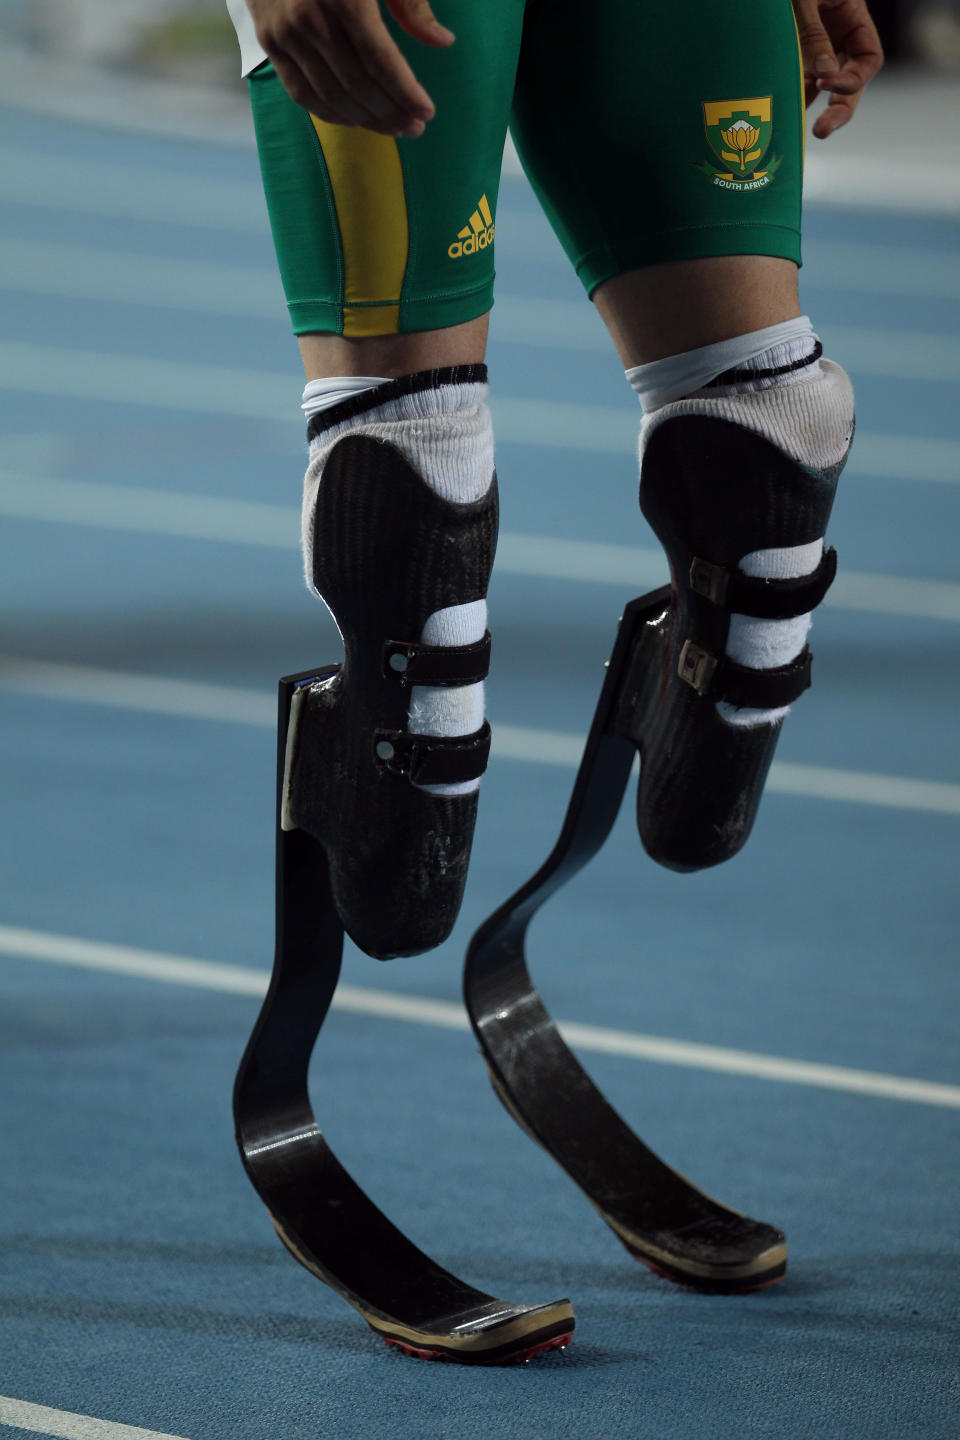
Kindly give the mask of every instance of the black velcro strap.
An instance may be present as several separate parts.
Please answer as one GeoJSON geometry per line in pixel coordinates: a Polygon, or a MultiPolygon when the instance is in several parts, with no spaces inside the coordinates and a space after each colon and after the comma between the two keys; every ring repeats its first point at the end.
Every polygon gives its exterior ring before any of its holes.
{"type": "Polygon", "coordinates": [[[416,785],[453,784],[478,779],[486,769],[491,741],[491,728],[486,721],[480,730],[464,736],[440,737],[401,732],[379,732],[375,738],[375,752],[380,763],[393,772],[405,775],[416,785]]]}
{"type": "Polygon", "coordinates": [[[715,657],[688,639],[682,650],[678,670],[679,676],[702,695],[709,695],[713,701],[724,701],[737,708],[774,709],[790,705],[811,685],[812,654],[808,646],[789,665],[761,670],[743,666],[727,657],[715,657]]]}
{"type": "Polygon", "coordinates": [[[489,671],[491,644],[490,632],[486,631],[481,640],[471,645],[457,647],[435,646],[411,642],[388,641],[384,648],[383,673],[398,680],[405,686],[419,685],[434,686],[460,686],[479,682],[485,679],[489,671]]]}
{"type": "Polygon", "coordinates": [[[807,575],[791,579],[768,579],[746,575],[736,567],[726,567],[695,557],[691,565],[689,579],[691,589],[728,611],[764,619],[787,619],[809,613],[820,604],[836,575],[837,563],[836,550],[832,547],[824,553],[816,570],[807,575]]]}
{"type": "Polygon", "coordinates": [[[725,657],[718,666],[715,678],[713,695],[715,699],[724,701],[738,708],[773,709],[790,705],[811,685],[812,652],[806,645],[800,655],[790,664],[775,668],[759,670],[743,666],[725,657]]]}

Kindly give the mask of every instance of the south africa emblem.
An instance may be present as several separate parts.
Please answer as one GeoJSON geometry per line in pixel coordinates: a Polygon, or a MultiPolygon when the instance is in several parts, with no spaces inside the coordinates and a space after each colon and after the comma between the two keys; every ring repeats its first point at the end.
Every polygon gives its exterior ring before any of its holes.
{"type": "Polygon", "coordinates": [[[704,102],[703,107],[706,138],[714,154],[723,164],[722,170],[705,162],[696,167],[713,185],[726,189],[751,191],[761,189],[772,182],[781,158],[772,159],[761,169],[772,139],[772,96],[717,102],[704,102]]]}

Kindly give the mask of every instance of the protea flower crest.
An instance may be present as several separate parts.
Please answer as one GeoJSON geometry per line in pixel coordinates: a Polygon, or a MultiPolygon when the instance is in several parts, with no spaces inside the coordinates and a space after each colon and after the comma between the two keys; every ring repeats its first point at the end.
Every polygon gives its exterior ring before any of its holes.
{"type": "Polygon", "coordinates": [[[745,168],[744,156],[747,151],[757,144],[759,137],[759,130],[742,119],[738,119],[727,129],[721,131],[723,141],[731,150],[738,153],[741,171],[745,168]]]}

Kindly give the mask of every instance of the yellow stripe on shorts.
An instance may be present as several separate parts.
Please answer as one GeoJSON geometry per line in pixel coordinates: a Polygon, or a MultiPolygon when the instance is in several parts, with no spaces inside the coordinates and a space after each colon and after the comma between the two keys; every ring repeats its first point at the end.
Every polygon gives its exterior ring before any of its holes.
{"type": "Polygon", "coordinates": [[[805,91],[805,70],[802,46],[795,11],[794,14],[794,26],[796,34],[800,74],[800,127],[802,140],[801,145],[801,174],[805,168],[806,148],[806,114],[805,91]]]}
{"type": "Polygon", "coordinates": [[[396,139],[364,128],[335,125],[311,116],[323,153],[333,193],[340,232],[344,266],[343,295],[343,335],[348,338],[399,332],[400,302],[409,253],[409,230],[401,161],[396,139]]]}

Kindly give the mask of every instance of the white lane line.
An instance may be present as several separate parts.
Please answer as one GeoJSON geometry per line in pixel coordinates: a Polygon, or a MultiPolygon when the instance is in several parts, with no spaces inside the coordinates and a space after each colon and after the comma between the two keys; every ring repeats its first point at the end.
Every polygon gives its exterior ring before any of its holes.
{"type": "Polygon", "coordinates": [[[922,436],[858,431],[844,475],[862,475],[879,479],[912,480],[955,484],[960,483],[960,441],[922,436]]]}
{"type": "Polygon", "coordinates": [[[918,779],[777,761],[772,768],[768,787],[776,793],[814,799],[823,799],[949,815],[960,815],[960,784],[949,784],[918,779]]]}
{"type": "MultiPolygon", "coordinates": [[[[295,507],[191,494],[22,475],[0,470],[0,513],[6,517],[299,551],[300,513],[295,507]]],[[[609,585],[635,590],[660,586],[669,579],[663,552],[652,547],[630,546],[504,531],[498,542],[497,573],[609,585]]],[[[960,621],[960,584],[843,570],[826,598],[828,607],[937,620],[960,621]]]]}
{"type": "MultiPolygon", "coordinates": [[[[210,364],[77,350],[67,347],[5,341],[0,342],[0,390],[47,396],[50,373],[58,374],[58,394],[73,398],[281,423],[297,424],[300,386],[296,376],[210,364]]],[[[641,412],[625,391],[622,406],[512,398],[494,392],[490,402],[498,442],[635,457],[641,412]]],[[[960,441],[880,434],[858,433],[848,468],[849,474],[955,483],[960,479],[960,441]]]]}
{"type": "MultiPolygon", "coordinates": [[[[567,1042],[583,1050],[641,1060],[951,1108],[960,1108],[960,1086],[804,1061],[560,1020],[557,1025],[567,1042]]],[[[260,998],[264,997],[269,977],[265,971],[14,927],[0,926],[0,953],[19,958],[134,976],[149,980],[260,998]]],[[[448,1001],[357,986],[339,985],[334,1000],[334,1008],[357,1014],[460,1031],[471,1028],[462,1005],[448,1001]]]]}
{"type": "Polygon", "coordinates": [[[211,684],[100,668],[31,660],[2,655],[0,659],[0,687],[41,697],[190,719],[273,728],[277,722],[277,701],[269,692],[247,688],[211,684]]]}
{"type": "Polygon", "coordinates": [[[0,1425],[14,1427],[65,1440],[183,1440],[165,1433],[106,1420],[91,1416],[56,1409],[0,1395],[0,1425]]]}
{"type": "Polygon", "coordinates": [[[300,511],[298,507],[188,493],[23,475],[0,469],[0,514],[18,518],[210,541],[237,543],[288,550],[300,548],[300,511]]]}
{"type": "Polygon", "coordinates": [[[0,285],[4,289],[63,298],[134,304],[225,315],[283,320],[286,314],[283,291],[277,270],[204,260],[174,259],[103,250],[94,250],[66,244],[0,238],[0,285]]]}
{"type": "Polygon", "coordinates": [[[293,375],[235,369],[229,366],[77,350],[59,346],[7,341],[0,343],[0,388],[20,393],[49,394],[50,374],[58,373],[58,394],[84,400],[96,400],[197,413],[289,422],[296,409],[296,381],[293,375]]]}
{"type": "MultiPolygon", "coordinates": [[[[846,209],[857,208],[892,210],[956,217],[960,214],[960,175],[955,164],[920,164],[913,168],[908,155],[881,141],[883,153],[827,154],[806,147],[803,193],[805,202],[846,209]]],[[[909,118],[900,129],[909,129],[909,118]]]]}
{"type": "MultiPolygon", "coordinates": [[[[0,655],[0,689],[72,703],[83,703],[188,719],[240,724],[273,729],[276,723],[277,705],[272,695],[256,690],[0,655]]],[[[793,763],[774,762],[766,784],[767,792],[821,800],[829,800],[960,817],[960,784],[793,763]]],[[[493,729],[493,759],[574,768],[580,763],[585,738],[569,732],[496,723],[493,729]]]]}
{"type": "Polygon", "coordinates": [[[801,290],[806,286],[823,289],[925,299],[960,300],[960,268],[956,252],[919,246],[854,245],[838,242],[805,242],[801,290]]]}
{"type": "Polygon", "coordinates": [[[942,581],[931,581],[866,572],[845,571],[839,574],[825,603],[829,607],[891,615],[944,620],[960,620],[960,585],[942,581]]]}
{"type": "MultiPolygon", "coordinates": [[[[802,295],[807,289],[889,295],[923,299],[960,300],[960,269],[955,251],[930,247],[848,243],[804,239],[804,264],[800,279],[802,295]]],[[[528,262],[571,269],[565,253],[543,214],[509,209],[501,205],[496,217],[496,261],[528,262]]]]}
{"type": "MultiPolygon", "coordinates": [[[[0,284],[3,288],[74,298],[178,308],[196,312],[283,319],[284,297],[276,271],[196,260],[182,261],[81,248],[54,243],[0,239],[0,284]]],[[[852,374],[951,382],[960,378],[960,345],[954,336],[827,325],[819,328],[826,347],[852,374]]],[[[498,342],[612,354],[611,341],[596,309],[584,300],[541,299],[500,292],[493,314],[491,339],[498,342]]]]}
{"type": "Polygon", "coordinates": [[[104,161],[85,154],[80,165],[75,160],[9,144],[0,146],[0,173],[3,177],[2,200],[70,212],[180,226],[231,230],[270,236],[262,186],[252,181],[227,180],[216,176],[152,170],[104,161]]]}
{"type": "MultiPolygon", "coordinates": [[[[960,379],[960,341],[953,334],[917,333],[818,323],[816,327],[828,355],[840,361],[852,375],[954,383],[960,379]]],[[[512,294],[498,295],[491,322],[490,340],[514,344],[609,354],[612,344],[596,308],[578,301],[543,299],[512,294]]]]}

